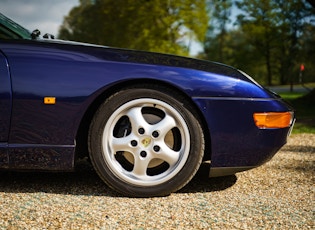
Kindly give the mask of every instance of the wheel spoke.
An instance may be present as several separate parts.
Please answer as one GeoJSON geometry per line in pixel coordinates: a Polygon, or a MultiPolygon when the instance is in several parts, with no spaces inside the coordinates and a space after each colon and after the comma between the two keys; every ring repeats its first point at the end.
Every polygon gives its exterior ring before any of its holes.
{"type": "Polygon", "coordinates": [[[135,107],[127,111],[126,115],[127,115],[131,123],[132,130],[136,133],[135,128],[137,131],[138,127],[147,127],[148,125],[148,124],[144,118],[142,112],[141,113],[142,107],[135,107]]]}
{"type": "Polygon", "coordinates": [[[177,163],[180,157],[180,152],[172,150],[173,149],[169,148],[166,144],[162,144],[161,146],[160,144],[161,149],[159,153],[157,154],[158,158],[163,160],[167,162],[168,164],[172,166],[177,163]]]}
{"type": "Polygon", "coordinates": [[[147,170],[150,160],[149,158],[145,158],[135,157],[134,168],[132,172],[136,177],[147,177],[147,170]]]}
{"type": "Polygon", "coordinates": [[[120,151],[124,151],[133,152],[133,148],[128,144],[133,140],[132,135],[129,135],[129,136],[118,138],[113,137],[112,139],[111,146],[113,151],[115,152],[120,151]]]}
{"type": "Polygon", "coordinates": [[[176,123],[175,119],[171,116],[167,114],[161,121],[156,124],[152,126],[152,130],[159,130],[162,137],[164,137],[172,128],[176,127],[176,123]]]}

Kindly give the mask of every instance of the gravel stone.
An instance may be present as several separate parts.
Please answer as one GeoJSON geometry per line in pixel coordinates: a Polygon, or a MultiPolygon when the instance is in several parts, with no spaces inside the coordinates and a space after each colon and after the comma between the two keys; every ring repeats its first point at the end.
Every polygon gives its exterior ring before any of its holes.
{"type": "Polygon", "coordinates": [[[166,197],[144,199],[123,197],[109,189],[97,176],[88,162],[80,162],[78,170],[74,173],[38,173],[0,172],[0,229],[136,229],[232,229],[315,229],[315,185],[315,134],[295,134],[290,137],[287,145],[280,150],[271,161],[255,169],[232,176],[217,178],[208,178],[209,164],[203,164],[194,179],[181,190],[166,197]]]}

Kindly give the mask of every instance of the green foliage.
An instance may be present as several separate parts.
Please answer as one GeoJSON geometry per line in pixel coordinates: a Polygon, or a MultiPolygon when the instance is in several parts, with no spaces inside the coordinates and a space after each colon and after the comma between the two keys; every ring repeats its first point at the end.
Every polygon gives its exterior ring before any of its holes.
{"type": "Polygon", "coordinates": [[[296,119],[296,123],[293,130],[293,133],[315,133],[315,89],[310,92],[306,94],[302,95],[301,94],[301,93],[294,92],[290,93],[280,93],[281,97],[288,101],[292,105],[295,110],[296,119]]]}
{"type": "Polygon", "coordinates": [[[275,51],[276,53],[275,44],[278,38],[277,23],[277,9],[275,1],[263,0],[246,0],[237,2],[237,6],[245,12],[247,12],[238,16],[239,25],[240,24],[248,42],[255,47],[263,59],[266,67],[266,82],[268,85],[272,85],[272,66],[275,62],[275,51]]]}
{"type": "MultiPolygon", "coordinates": [[[[227,36],[227,25],[231,22],[230,18],[231,14],[232,0],[216,0],[211,2],[213,5],[211,13],[213,15],[213,19],[210,23],[210,25],[208,35],[210,39],[213,38],[212,34],[217,33],[216,39],[211,41],[215,43],[216,47],[216,52],[217,56],[216,60],[220,62],[223,62],[226,57],[229,56],[225,49],[227,42],[229,42],[227,36]]],[[[211,52],[211,47],[209,51],[211,52]]]]}
{"type": "Polygon", "coordinates": [[[79,6],[72,9],[70,13],[64,20],[63,24],[60,29],[58,38],[72,40],[110,46],[160,52],[177,54],[182,55],[188,55],[190,41],[195,40],[203,42],[207,28],[209,17],[207,10],[206,0],[136,0],[81,0],[79,6]]]}
{"type": "Polygon", "coordinates": [[[315,60],[315,26],[311,24],[307,23],[308,24],[305,24],[303,29],[300,41],[300,50],[298,54],[298,63],[295,64],[295,68],[298,69],[301,63],[303,63],[305,67],[304,71],[300,76],[303,78],[298,80],[298,73],[295,73],[295,79],[293,79],[293,82],[297,82],[301,80],[304,82],[315,82],[315,64],[314,66],[315,60]]]}
{"type": "MultiPolygon", "coordinates": [[[[315,81],[315,66],[311,63],[315,63],[315,27],[314,23],[315,11],[306,0],[237,0],[233,1],[239,10],[236,23],[239,26],[223,32],[219,29],[227,21],[223,14],[214,13],[210,16],[214,21],[218,21],[216,30],[210,27],[205,43],[205,53],[200,57],[212,60],[219,61],[243,69],[261,83],[267,85],[278,84],[299,83],[300,79],[299,67],[302,62],[306,68],[302,75],[304,82],[315,81]]],[[[229,0],[212,0],[213,8],[218,4],[232,2],[229,0]]],[[[222,12],[228,12],[233,5],[227,4],[225,9],[221,7],[222,12]]]]}

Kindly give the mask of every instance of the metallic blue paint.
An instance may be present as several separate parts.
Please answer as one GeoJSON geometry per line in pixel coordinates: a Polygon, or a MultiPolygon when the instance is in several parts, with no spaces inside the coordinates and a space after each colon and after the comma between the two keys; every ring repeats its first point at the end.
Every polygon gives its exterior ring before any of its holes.
{"type": "Polygon", "coordinates": [[[225,167],[252,167],[260,165],[273,156],[285,143],[289,129],[261,130],[255,126],[252,116],[254,112],[291,111],[292,109],[276,96],[250,80],[236,69],[221,64],[167,55],[118,49],[58,41],[32,40],[5,40],[0,42],[0,50],[4,54],[0,56],[0,106],[1,112],[0,119],[1,123],[0,168],[22,169],[59,170],[71,170],[74,164],[76,140],[81,122],[90,107],[99,97],[110,90],[115,89],[122,83],[127,84],[134,81],[141,82],[159,82],[174,88],[188,97],[195,105],[204,120],[206,133],[210,135],[207,139],[211,148],[211,165],[216,168],[225,167]],[[56,97],[56,105],[45,105],[42,100],[46,96],[56,97]]]}
{"type": "Polygon", "coordinates": [[[0,119],[0,143],[3,142],[7,142],[8,140],[8,135],[10,126],[11,108],[11,99],[12,101],[11,86],[10,75],[8,69],[8,64],[6,59],[4,55],[0,52],[0,67],[1,65],[0,72],[0,112],[1,110],[0,119]]]}
{"type": "Polygon", "coordinates": [[[208,127],[211,137],[211,142],[212,158],[211,156],[212,167],[232,167],[257,166],[268,160],[286,143],[287,135],[289,128],[281,129],[259,129],[255,126],[252,113],[259,112],[275,111],[276,112],[287,111],[287,106],[279,99],[262,99],[226,98],[193,98],[199,107],[206,108],[203,112],[204,116],[208,118],[208,127]]]}

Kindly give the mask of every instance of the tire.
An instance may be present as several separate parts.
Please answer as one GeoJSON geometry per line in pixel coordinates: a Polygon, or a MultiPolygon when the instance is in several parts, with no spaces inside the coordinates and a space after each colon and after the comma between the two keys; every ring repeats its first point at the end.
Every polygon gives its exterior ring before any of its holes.
{"type": "Polygon", "coordinates": [[[113,189],[122,194],[133,197],[141,197],[164,196],[176,191],[186,185],[196,173],[202,161],[204,150],[204,139],[203,132],[198,120],[190,111],[194,111],[188,106],[183,106],[182,101],[188,101],[178,96],[172,95],[172,91],[154,86],[144,86],[124,89],[109,97],[99,108],[94,117],[89,130],[89,150],[92,163],[96,171],[103,181],[113,189]]]}

